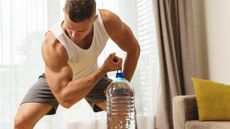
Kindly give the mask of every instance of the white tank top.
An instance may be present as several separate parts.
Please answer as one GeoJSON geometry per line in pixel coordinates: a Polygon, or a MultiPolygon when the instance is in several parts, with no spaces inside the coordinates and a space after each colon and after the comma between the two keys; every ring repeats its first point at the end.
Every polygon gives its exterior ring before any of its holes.
{"type": "Polygon", "coordinates": [[[50,30],[64,47],[66,50],[68,54],[69,60],[68,58],[68,63],[72,69],[73,73],[73,80],[82,77],[86,76],[95,71],[98,69],[98,62],[97,62],[99,54],[101,53],[105,46],[107,42],[109,37],[106,31],[102,21],[101,15],[99,10],[97,10],[97,17],[93,24],[93,37],[91,46],[87,49],[83,49],[76,45],[66,34],[61,27],[62,21],[57,22],[54,26],[52,26],[50,30]]]}

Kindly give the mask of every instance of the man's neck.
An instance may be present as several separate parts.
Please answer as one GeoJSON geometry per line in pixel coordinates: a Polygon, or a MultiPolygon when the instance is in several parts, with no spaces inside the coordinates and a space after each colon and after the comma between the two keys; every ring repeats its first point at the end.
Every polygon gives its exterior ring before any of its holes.
{"type": "Polygon", "coordinates": [[[80,48],[85,49],[89,49],[91,47],[93,38],[93,27],[91,31],[81,42],[77,43],[74,44],[77,44],[80,48]]]}

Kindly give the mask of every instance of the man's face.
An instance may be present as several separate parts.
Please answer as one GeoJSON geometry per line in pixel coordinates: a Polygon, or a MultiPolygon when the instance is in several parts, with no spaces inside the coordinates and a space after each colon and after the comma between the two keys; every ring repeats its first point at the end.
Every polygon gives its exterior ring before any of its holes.
{"type": "Polygon", "coordinates": [[[76,42],[74,43],[79,43],[91,32],[94,20],[95,20],[95,17],[88,19],[84,21],[78,22],[74,22],[70,19],[68,15],[65,15],[64,26],[68,34],[72,41],[76,42]]]}

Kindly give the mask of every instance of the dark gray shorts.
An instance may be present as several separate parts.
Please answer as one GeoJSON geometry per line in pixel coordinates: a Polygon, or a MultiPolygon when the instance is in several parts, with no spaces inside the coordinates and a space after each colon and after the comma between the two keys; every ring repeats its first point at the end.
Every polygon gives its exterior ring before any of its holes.
{"type": "MultiPolygon", "coordinates": [[[[41,74],[43,75],[39,76],[38,80],[29,90],[25,96],[21,104],[26,103],[30,103],[34,102],[37,103],[48,103],[52,105],[54,107],[46,114],[49,115],[55,114],[59,104],[58,103],[56,99],[52,93],[49,87],[46,79],[45,74],[41,74]]],[[[102,111],[102,109],[98,107],[95,103],[98,102],[106,100],[105,91],[107,87],[110,83],[112,80],[107,77],[107,75],[101,78],[101,79],[96,85],[89,93],[85,98],[87,101],[91,106],[94,111],[95,112],[102,111]]]]}

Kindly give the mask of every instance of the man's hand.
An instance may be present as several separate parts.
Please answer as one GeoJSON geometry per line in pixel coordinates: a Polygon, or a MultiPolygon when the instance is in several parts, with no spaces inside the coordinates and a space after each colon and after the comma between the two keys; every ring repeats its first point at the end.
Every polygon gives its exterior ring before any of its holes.
{"type": "Polygon", "coordinates": [[[104,62],[104,65],[103,63],[102,67],[104,70],[110,72],[108,71],[113,71],[120,70],[122,67],[122,58],[121,58],[117,56],[116,55],[115,53],[111,53],[104,62]]]}

